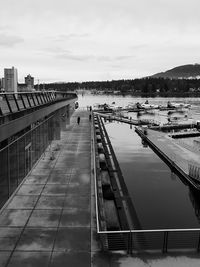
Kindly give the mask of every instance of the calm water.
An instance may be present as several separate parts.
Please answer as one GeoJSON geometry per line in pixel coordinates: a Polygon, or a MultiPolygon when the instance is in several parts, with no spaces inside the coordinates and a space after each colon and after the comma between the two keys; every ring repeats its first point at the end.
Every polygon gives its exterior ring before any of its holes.
{"type": "MultiPolygon", "coordinates": [[[[200,199],[199,195],[191,191],[189,187],[182,182],[176,175],[172,173],[166,164],[148,147],[144,147],[139,136],[135,133],[134,128],[130,129],[130,126],[122,123],[113,122],[111,123],[106,123],[106,127],[121,168],[135,211],[135,224],[143,229],[184,228],[200,228],[200,218],[199,212],[200,206],[200,199]]],[[[145,99],[133,99],[129,97],[123,98],[123,97],[93,96],[81,96],[79,99],[80,106],[92,105],[95,103],[109,103],[114,100],[118,105],[126,105],[130,102],[144,102],[145,99]]],[[[193,105],[188,117],[198,118],[199,114],[200,99],[174,99],[171,101],[192,103],[193,105]]],[[[149,99],[150,103],[166,104],[169,99],[161,98],[149,99]]],[[[146,114],[140,116],[148,116],[155,119],[156,114],[146,114]]],[[[167,114],[162,116],[167,119],[167,114]]],[[[133,114],[132,117],[137,115],[133,114]]]]}
{"type": "Polygon", "coordinates": [[[143,229],[172,228],[195,228],[199,227],[199,219],[197,215],[199,208],[199,199],[194,199],[195,195],[190,190],[175,174],[171,172],[167,165],[148,147],[144,147],[141,142],[141,138],[135,133],[134,128],[130,130],[130,126],[115,122],[106,125],[107,130],[119,162],[130,195],[137,215],[135,219],[136,224],[139,225],[143,229]]]}

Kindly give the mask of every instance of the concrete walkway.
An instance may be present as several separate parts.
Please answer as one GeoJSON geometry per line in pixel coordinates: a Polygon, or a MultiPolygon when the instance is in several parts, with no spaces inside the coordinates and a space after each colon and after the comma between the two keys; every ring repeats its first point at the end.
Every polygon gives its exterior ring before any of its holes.
{"type": "Polygon", "coordinates": [[[61,132],[61,140],[53,142],[51,149],[49,149],[12,197],[1,212],[0,217],[0,266],[3,267],[33,267],[44,267],[63,266],[74,267],[76,266],[87,267],[91,265],[91,161],[91,130],[88,111],[76,111],[71,119],[70,125],[66,125],[66,130],[61,132]],[[81,117],[80,125],[77,124],[77,116],[81,117]]]}

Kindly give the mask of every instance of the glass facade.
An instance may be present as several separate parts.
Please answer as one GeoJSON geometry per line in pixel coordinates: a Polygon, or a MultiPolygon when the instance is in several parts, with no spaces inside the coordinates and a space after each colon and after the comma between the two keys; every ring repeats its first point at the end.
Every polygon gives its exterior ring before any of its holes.
{"type": "Polygon", "coordinates": [[[57,112],[47,119],[30,126],[28,131],[24,134],[2,149],[0,151],[0,208],[2,207],[24,178],[29,172],[45,150],[50,143],[55,137],[55,131],[60,131],[57,124],[55,128],[55,123],[57,116],[57,112]]]}

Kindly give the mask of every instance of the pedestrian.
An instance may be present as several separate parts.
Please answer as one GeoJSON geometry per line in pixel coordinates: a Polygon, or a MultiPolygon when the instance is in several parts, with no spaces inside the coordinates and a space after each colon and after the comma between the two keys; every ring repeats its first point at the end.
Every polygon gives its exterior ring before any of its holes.
{"type": "Polygon", "coordinates": [[[90,106],[90,113],[92,110],[92,106],[90,106]]]}
{"type": "Polygon", "coordinates": [[[89,121],[91,121],[91,117],[92,117],[90,113],[89,115],[89,121]]]}
{"type": "Polygon", "coordinates": [[[80,117],[78,115],[77,119],[77,123],[79,126],[80,122],[80,117]]]}

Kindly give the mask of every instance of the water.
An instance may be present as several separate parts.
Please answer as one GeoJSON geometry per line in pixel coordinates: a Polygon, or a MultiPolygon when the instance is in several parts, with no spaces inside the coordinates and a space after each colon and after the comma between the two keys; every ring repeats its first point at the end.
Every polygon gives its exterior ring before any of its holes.
{"type": "Polygon", "coordinates": [[[137,215],[134,219],[137,227],[139,226],[143,229],[198,228],[199,226],[199,217],[195,214],[199,212],[199,199],[194,199],[194,195],[190,190],[175,174],[171,172],[167,165],[148,147],[144,147],[142,144],[141,139],[130,126],[120,123],[114,122],[106,125],[107,130],[118,160],[130,195],[137,215]]]}
{"type": "MultiPolygon", "coordinates": [[[[194,192],[177,177],[168,167],[150,148],[143,145],[140,137],[134,132],[134,127],[131,129],[129,125],[116,122],[106,123],[106,127],[121,168],[135,211],[134,220],[136,228],[149,229],[192,228],[200,228],[200,194],[194,192]]],[[[118,105],[126,104],[131,101],[131,97],[124,97],[92,96],[81,96],[80,106],[92,105],[95,103],[109,103],[109,101],[115,101],[118,105]]],[[[200,99],[186,99],[188,100],[173,99],[175,102],[179,101],[193,104],[190,116],[198,118],[200,99]]],[[[161,98],[148,100],[151,103],[161,103],[166,104],[169,99],[161,98]]],[[[156,114],[144,114],[143,116],[148,116],[155,119],[156,114]]],[[[135,101],[144,102],[144,99],[135,99],[135,101]]],[[[136,116],[134,112],[131,117],[136,116]]]]}

